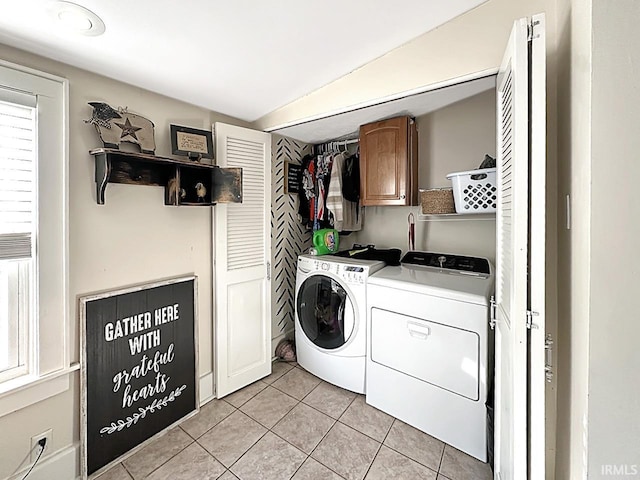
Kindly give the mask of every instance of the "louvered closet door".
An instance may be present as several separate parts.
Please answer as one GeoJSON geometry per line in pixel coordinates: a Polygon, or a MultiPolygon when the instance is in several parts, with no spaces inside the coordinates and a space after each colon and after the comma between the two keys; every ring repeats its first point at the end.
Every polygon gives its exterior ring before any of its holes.
{"type": "Polygon", "coordinates": [[[548,402],[554,402],[554,385],[547,380],[545,347],[547,334],[546,309],[546,75],[545,14],[532,16],[531,28],[530,69],[530,165],[529,276],[529,310],[536,313],[532,318],[534,326],[529,331],[529,472],[531,480],[550,478],[554,467],[553,459],[555,428],[555,408],[546,409],[548,402]],[[547,436],[551,441],[547,445],[547,436]]]}
{"type": "Polygon", "coordinates": [[[269,227],[271,182],[270,178],[271,144],[270,134],[224,124],[215,123],[215,131],[217,164],[222,167],[242,167],[243,199],[242,204],[218,204],[213,208],[214,222],[215,289],[214,308],[216,318],[215,345],[216,396],[220,398],[271,373],[271,325],[270,314],[271,308],[269,271],[271,244],[269,227]]]}
{"type": "Polygon", "coordinates": [[[503,480],[519,480],[527,478],[527,338],[526,319],[527,301],[528,223],[529,105],[527,21],[523,19],[515,22],[498,76],[497,85],[497,163],[498,185],[496,273],[495,387],[495,437],[494,464],[495,478],[503,480]]]}

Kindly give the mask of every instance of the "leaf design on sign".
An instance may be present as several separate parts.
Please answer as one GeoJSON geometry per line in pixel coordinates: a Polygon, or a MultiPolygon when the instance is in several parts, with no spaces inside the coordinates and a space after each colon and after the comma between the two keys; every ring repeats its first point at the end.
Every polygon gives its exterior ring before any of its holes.
{"type": "Polygon", "coordinates": [[[152,413],[156,410],[160,410],[181,395],[182,391],[186,389],[187,385],[182,385],[163,398],[161,399],[154,399],[152,403],[146,407],[139,407],[137,412],[132,415],[133,416],[126,417],[126,421],[122,419],[118,419],[116,423],[112,422],[111,424],[100,429],[100,433],[101,435],[114,433],[116,431],[120,431],[138,422],[138,420],[146,416],[147,412],[152,413]]]}

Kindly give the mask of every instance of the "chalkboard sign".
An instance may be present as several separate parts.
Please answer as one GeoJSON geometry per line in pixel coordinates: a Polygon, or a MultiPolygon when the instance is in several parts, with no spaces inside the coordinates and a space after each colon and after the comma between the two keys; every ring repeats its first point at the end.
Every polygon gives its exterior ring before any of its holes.
{"type": "Polygon", "coordinates": [[[290,193],[288,194],[298,193],[299,189],[300,178],[302,173],[302,169],[301,165],[293,163],[286,161],[284,170],[285,174],[285,181],[284,185],[285,189],[285,194],[290,193]]]}
{"type": "Polygon", "coordinates": [[[191,276],[80,298],[80,305],[82,350],[81,348],[83,478],[90,478],[166,429],[198,410],[196,278],[191,276]]]}

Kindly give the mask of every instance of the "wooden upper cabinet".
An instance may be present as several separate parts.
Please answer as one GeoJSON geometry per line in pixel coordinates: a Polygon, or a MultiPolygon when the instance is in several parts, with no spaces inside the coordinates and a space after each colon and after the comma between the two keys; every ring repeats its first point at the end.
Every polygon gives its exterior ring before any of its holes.
{"type": "Polygon", "coordinates": [[[361,204],[365,206],[398,205],[417,205],[418,199],[417,178],[418,172],[417,165],[417,134],[415,122],[411,117],[403,116],[364,125],[360,127],[360,146],[361,204]]]}

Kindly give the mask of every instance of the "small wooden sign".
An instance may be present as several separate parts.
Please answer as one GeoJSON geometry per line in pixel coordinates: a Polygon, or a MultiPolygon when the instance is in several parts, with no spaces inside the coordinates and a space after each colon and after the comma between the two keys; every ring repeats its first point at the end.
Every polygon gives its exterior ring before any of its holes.
{"type": "Polygon", "coordinates": [[[81,424],[82,456],[82,478],[92,478],[140,448],[162,432],[198,410],[196,277],[190,276],[80,298],[82,415],[81,424]]]}
{"type": "Polygon", "coordinates": [[[302,174],[302,169],[301,165],[285,161],[284,170],[285,177],[284,182],[284,193],[288,194],[299,193],[299,188],[300,178],[302,174]]]}
{"type": "Polygon", "coordinates": [[[213,141],[212,132],[188,127],[175,125],[171,124],[170,127],[172,154],[188,156],[191,159],[198,160],[202,158],[213,159],[213,141]]]}

